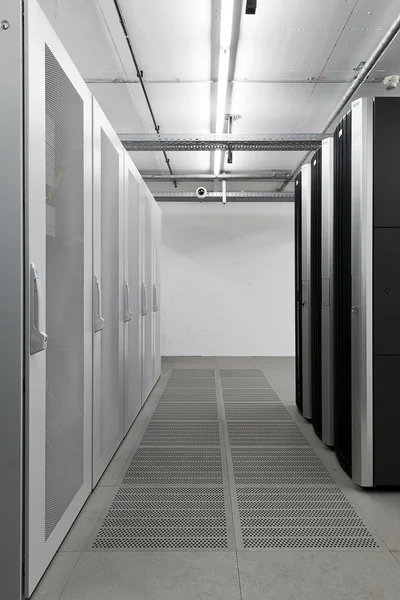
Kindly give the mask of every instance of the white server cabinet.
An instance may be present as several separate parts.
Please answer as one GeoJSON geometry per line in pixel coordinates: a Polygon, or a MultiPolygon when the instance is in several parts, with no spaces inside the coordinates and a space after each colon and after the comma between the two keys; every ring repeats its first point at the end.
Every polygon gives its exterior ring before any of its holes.
{"type": "Polygon", "coordinates": [[[153,353],[154,371],[153,375],[155,384],[161,376],[161,346],[160,348],[161,336],[160,307],[160,290],[161,286],[160,275],[160,260],[162,236],[162,215],[161,210],[157,203],[153,201],[153,307],[153,353]]]}
{"type": "Polygon", "coordinates": [[[26,458],[25,595],[30,596],[74,521],[91,491],[92,473],[92,95],[35,1],[25,3],[25,64],[26,232],[26,305],[27,327],[26,364],[26,458]]]}
{"type": "Polygon", "coordinates": [[[148,191],[146,186],[142,183],[141,204],[141,227],[142,263],[141,303],[142,325],[142,350],[141,354],[142,368],[142,404],[146,401],[154,385],[153,328],[152,296],[153,284],[153,208],[152,204],[154,201],[148,191]]]}
{"type": "Polygon", "coordinates": [[[97,483],[122,440],[124,431],[123,380],[123,337],[124,333],[123,304],[124,295],[123,246],[124,157],[125,151],[116,133],[95,100],[93,98],[93,487],[97,483]]]}
{"type": "Polygon", "coordinates": [[[126,434],[136,417],[142,406],[141,365],[141,338],[142,334],[141,297],[142,273],[141,262],[142,258],[140,220],[140,194],[142,186],[140,175],[127,153],[125,153],[124,220],[125,225],[124,234],[124,270],[125,274],[124,281],[124,320],[125,324],[124,339],[124,433],[126,434]]]}

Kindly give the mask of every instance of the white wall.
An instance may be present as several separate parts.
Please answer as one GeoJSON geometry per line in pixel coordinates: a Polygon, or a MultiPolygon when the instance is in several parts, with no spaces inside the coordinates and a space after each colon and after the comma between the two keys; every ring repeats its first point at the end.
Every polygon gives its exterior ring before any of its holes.
{"type": "Polygon", "coordinates": [[[163,244],[161,261],[162,281],[162,355],[199,356],[294,356],[294,203],[232,203],[225,206],[219,203],[160,203],[163,215],[163,244]]]}

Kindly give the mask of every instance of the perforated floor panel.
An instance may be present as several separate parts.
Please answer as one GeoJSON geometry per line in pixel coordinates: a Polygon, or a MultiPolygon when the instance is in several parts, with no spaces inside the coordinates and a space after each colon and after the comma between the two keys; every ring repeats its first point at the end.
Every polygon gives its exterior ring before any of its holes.
{"type": "Polygon", "coordinates": [[[173,370],[135,454],[127,466],[122,478],[89,543],[91,551],[190,550],[230,550],[294,548],[315,549],[359,549],[364,551],[379,547],[380,542],[369,530],[358,513],[341,490],[263,374],[259,369],[179,369],[173,370]]]}

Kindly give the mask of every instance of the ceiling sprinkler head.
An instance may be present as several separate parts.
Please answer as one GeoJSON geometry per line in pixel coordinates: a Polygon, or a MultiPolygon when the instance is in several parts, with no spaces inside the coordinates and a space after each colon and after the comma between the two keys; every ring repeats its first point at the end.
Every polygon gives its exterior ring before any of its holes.
{"type": "Polygon", "coordinates": [[[396,75],[391,75],[393,76],[387,76],[383,81],[384,87],[385,85],[386,90],[390,91],[396,89],[400,81],[400,76],[396,75]]]}

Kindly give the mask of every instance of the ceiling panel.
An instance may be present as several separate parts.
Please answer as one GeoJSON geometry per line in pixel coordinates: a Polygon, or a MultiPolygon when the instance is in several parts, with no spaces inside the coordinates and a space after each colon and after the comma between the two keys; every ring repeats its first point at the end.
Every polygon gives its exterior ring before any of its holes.
{"type": "Polygon", "coordinates": [[[292,131],[315,86],[307,83],[298,84],[290,83],[282,84],[234,83],[233,88],[231,108],[232,113],[241,115],[240,119],[234,122],[233,129],[234,133],[247,134],[276,133],[287,133],[292,131]]]}
{"type": "Polygon", "coordinates": [[[294,131],[300,133],[304,132],[311,133],[318,133],[322,130],[328,118],[348,88],[348,84],[328,84],[317,84],[313,87],[313,91],[302,110],[298,115],[296,125],[294,131]]]}
{"type": "Polygon", "coordinates": [[[211,83],[156,84],[152,83],[146,85],[147,91],[155,113],[159,115],[161,130],[164,133],[210,133],[210,109],[211,83]]]}
{"type": "Polygon", "coordinates": [[[258,5],[256,17],[242,16],[235,75],[235,79],[258,79],[284,78],[291,75],[299,79],[318,76],[322,70],[336,41],[350,14],[356,1],[347,3],[342,0],[309,0],[305,3],[301,0],[271,0],[258,5]]]}
{"type": "Polygon", "coordinates": [[[300,73],[305,73],[309,77],[316,77],[321,72],[338,37],[338,31],[322,30],[303,30],[289,31],[265,30],[253,35],[241,35],[239,43],[235,74],[235,80],[240,79],[257,80],[279,78],[285,78],[287,74],[293,74],[296,78],[300,78],[300,73]]]}
{"type": "Polygon", "coordinates": [[[39,4],[58,35],[84,79],[101,78],[110,79],[123,78],[125,73],[96,2],[85,0],[39,0],[39,4]]]}
{"type": "Polygon", "coordinates": [[[350,18],[346,26],[347,29],[363,29],[369,31],[376,29],[383,31],[389,29],[399,14],[400,8],[397,0],[359,0],[355,6],[350,18]]]}
{"type": "Polygon", "coordinates": [[[173,79],[202,80],[209,80],[211,68],[211,36],[212,4],[211,0],[148,0],[144,1],[120,0],[120,4],[129,30],[139,65],[147,79],[166,80],[173,79]]]}

